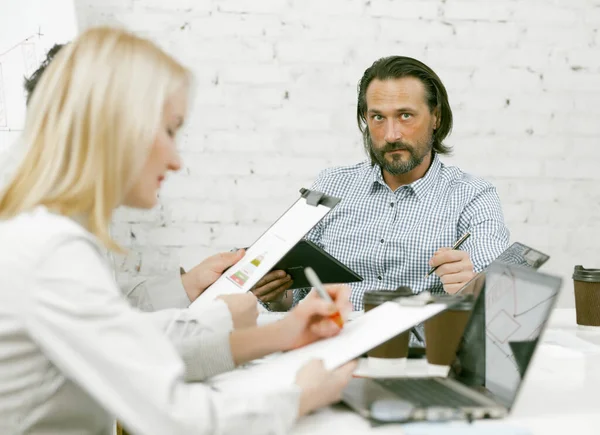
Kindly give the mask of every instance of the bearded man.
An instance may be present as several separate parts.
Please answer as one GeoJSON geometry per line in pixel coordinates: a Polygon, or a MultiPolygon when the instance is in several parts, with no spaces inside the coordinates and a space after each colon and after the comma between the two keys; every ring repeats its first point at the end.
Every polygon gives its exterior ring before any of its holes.
{"type": "MultiPolygon", "coordinates": [[[[430,68],[416,59],[400,56],[380,58],[365,71],[358,85],[357,121],[369,159],[355,165],[327,169],[321,173],[312,188],[343,200],[306,237],[363,277],[363,281],[352,285],[351,300],[355,310],[362,310],[363,293],[375,290],[393,290],[400,286],[409,286],[415,294],[425,290],[435,293],[455,293],[509,246],[509,233],[505,225],[499,197],[493,184],[465,173],[456,167],[444,165],[439,157],[452,151],[443,142],[452,129],[453,118],[446,89],[437,74],[430,68]],[[467,232],[471,235],[458,250],[451,250],[452,245],[467,232]],[[434,273],[428,275],[430,268],[438,266],[434,273]]],[[[286,310],[305,296],[310,288],[286,292],[291,283],[281,270],[266,275],[252,291],[273,310],[286,310]]]]}

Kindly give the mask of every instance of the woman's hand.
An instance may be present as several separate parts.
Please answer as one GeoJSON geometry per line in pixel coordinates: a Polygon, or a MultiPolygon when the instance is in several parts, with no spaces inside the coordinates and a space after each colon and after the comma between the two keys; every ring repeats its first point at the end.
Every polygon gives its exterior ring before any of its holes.
{"type": "Polygon", "coordinates": [[[341,315],[343,320],[347,320],[348,314],[353,308],[349,300],[350,292],[350,287],[346,285],[327,285],[325,287],[334,303],[329,303],[318,296],[314,290],[301,302],[282,320],[278,322],[280,329],[279,333],[282,350],[289,350],[298,348],[323,338],[331,337],[339,333],[340,327],[329,318],[338,311],[341,315]]]}
{"type": "Polygon", "coordinates": [[[305,365],[297,372],[296,383],[302,390],[300,399],[299,416],[305,415],[319,408],[338,402],[341,398],[342,392],[350,380],[357,365],[356,361],[350,362],[332,371],[326,370],[321,360],[312,360],[305,365]]]}
{"type": "Polygon", "coordinates": [[[252,327],[257,325],[258,312],[257,303],[257,298],[250,292],[239,294],[227,294],[218,296],[218,299],[222,299],[226,303],[231,314],[234,329],[238,329],[252,327]]]}

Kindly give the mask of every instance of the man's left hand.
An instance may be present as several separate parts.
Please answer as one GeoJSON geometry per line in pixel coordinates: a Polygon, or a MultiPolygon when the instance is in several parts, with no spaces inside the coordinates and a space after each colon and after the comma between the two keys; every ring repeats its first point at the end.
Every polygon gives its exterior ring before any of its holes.
{"type": "Polygon", "coordinates": [[[445,291],[450,294],[455,294],[459,290],[469,281],[475,276],[474,266],[469,256],[468,252],[460,250],[452,250],[452,248],[444,247],[435,252],[429,263],[431,267],[439,266],[434,273],[439,276],[445,291]]]}
{"type": "Polygon", "coordinates": [[[184,288],[191,302],[193,302],[197,297],[220,277],[225,270],[233,265],[243,258],[245,251],[242,249],[235,252],[226,252],[217,254],[209,257],[186,273],[181,276],[184,288]]]}

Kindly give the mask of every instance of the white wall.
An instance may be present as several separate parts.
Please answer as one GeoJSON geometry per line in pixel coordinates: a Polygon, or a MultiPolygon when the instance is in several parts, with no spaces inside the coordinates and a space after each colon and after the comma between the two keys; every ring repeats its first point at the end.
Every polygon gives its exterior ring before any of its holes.
{"type": "Polygon", "coordinates": [[[364,69],[380,56],[399,54],[413,56],[429,64],[446,84],[455,116],[455,129],[447,142],[455,147],[455,156],[447,161],[496,183],[513,238],[548,252],[553,259],[543,268],[566,278],[563,306],[572,304],[571,268],[576,264],[600,267],[600,173],[596,166],[600,155],[600,32],[600,2],[589,0],[415,0],[409,1],[369,0],[127,0],[78,0],[76,6],[80,28],[103,23],[120,23],[157,41],[194,70],[197,80],[197,96],[181,142],[185,169],[168,180],[161,195],[161,207],[148,213],[119,212],[115,226],[119,240],[134,249],[121,265],[123,275],[151,275],[183,265],[189,268],[210,253],[250,243],[294,200],[298,188],[309,185],[319,171],[327,166],[354,163],[364,157],[355,120],[356,85],[364,69]]]}

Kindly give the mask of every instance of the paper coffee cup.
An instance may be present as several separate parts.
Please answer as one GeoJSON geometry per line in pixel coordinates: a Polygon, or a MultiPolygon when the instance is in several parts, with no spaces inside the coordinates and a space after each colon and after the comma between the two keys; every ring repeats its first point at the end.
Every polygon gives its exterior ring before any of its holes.
{"type": "MultiPolygon", "coordinates": [[[[396,367],[400,368],[406,366],[406,359],[408,355],[408,348],[410,335],[410,331],[407,331],[391,339],[372,349],[367,352],[368,360],[368,364],[370,368],[377,368],[388,369],[396,367]]],[[[395,290],[382,290],[367,292],[363,295],[363,304],[365,313],[383,303],[403,297],[413,296],[412,290],[407,287],[400,287],[395,290]]]]}
{"type": "Polygon", "coordinates": [[[457,348],[471,314],[473,304],[473,300],[467,300],[442,312],[434,317],[427,320],[424,327],[426,347],[425,350],[428,363],[433,365],[448,366],[455,360],[457,348]]]}
{"type": "Polygon", "coordinates": [[[576,313],[576,321],[578,325],[590,327],[600,327],[600,269],[586,269],[580,265],[575,266],[573,275],[576,313]]]}

